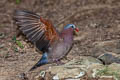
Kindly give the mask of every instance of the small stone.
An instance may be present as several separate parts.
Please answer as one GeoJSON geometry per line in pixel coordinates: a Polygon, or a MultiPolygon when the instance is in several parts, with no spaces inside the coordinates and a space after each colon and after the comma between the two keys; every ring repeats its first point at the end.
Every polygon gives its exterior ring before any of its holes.
{"type": "Polygon", "coordinates": [[[25,74],[26,73],[22,73],[19,75],[19,79],[20,78],[23,80],[28,80],[28,79],[25,74]]]}
{"type": "Polygon", "coordinates": [[[39,76],[44,77],[45,75],[45,71],[41,71],[39,75],[39,76]]]}
{"type": "Polygon", "coordinates": [[[46,71],[45,73],[45,71],[41,71],[35,78],[36,80],[40,80],[44,79],[46,71]]]}
{"type": "Polygon", "coordinates": [[[54,75],[56,76],[53,76],[53,80],[59,80],[59,79],[58,75],[54,75]]]}
{"type": "Polygon", "coordinates": [[[0,33],[0,39],[2,39],[6,36],[5,35],[4,33],[0,33]]]}
{"type": "Polygon", "coordinates": [[[75,78],[79,78],[85,75],[85,72],[83,71],[81,72],[80,73],[80,74],[76,76],[75,77],[75,78]]]}
{"type": "Polygon", "coordinates": [[[96,76],[97,70],[95,69],[92,70],[93,74],[92,72],[92,77],[95,78],[96,76]]]}
{"type": "Polygon", "coordinates": [[[5,45],[6,44],[0,44],[0,48],[3,48],[5,45]]]}

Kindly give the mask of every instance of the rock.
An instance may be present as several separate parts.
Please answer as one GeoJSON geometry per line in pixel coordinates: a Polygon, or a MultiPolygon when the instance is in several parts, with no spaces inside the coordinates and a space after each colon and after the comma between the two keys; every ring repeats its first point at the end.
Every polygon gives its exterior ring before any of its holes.
{"type": "Polygon", "coordinates": [[[105,65],[108,64],[115,63],[113,62],[120,63],[120,58],[118,57],[117,56],[115,53],[108,52],[106,53],[105,53],[99,56],[98,59],[102,61],[105,65]]]}
{"type": "MultiPolygon", "coordinates": [[[[103,65],[101,61],[96,58],[90,57],[91,56],[87,57],[85,56],[82,56],[75,58],[67,63],[63,65],[53,66],[48,68],[50,69],[46,70],[46,74],[47,73],[49,74],[45,75],[45,79],[44,77],[45,80],[50,80],[48,79],[53,80],[120,80],[120,64],[114,63],[113,63],[109,65],[103,65]]],[[[41,79],[36,79],[39,80],[41,79]]]]}
{"type": "Polygon", "coordinates": [[[65,67],[65,66],[53,66],[53,67],[49,68],[49,70],[51,72],[51,74],[57,74],[53,78],[63,79],[62,78],[76,78],[76,77],[78,78],[84,76],[85,72],[79,68],[75,68],[75,67],[68,67],[67,66],[65,67]],[[79,75],[81,75],[81,73],[83,73],[82,76],[79,76],[79,75]],[[79,77],[78,77],[79,76],[79,77]]]}
{"type": "Polygon", "coordinates": [[[48,73],[49,71],[51,74],[55,74],[56,75],[52,78],[54,79],[55,78],[60,79],[60,80],[65,78],[66,79],[78,79],[84,76],[85,75],[87,70],[91,65],[96,64],[101,64],[102,65],[100,61],[95,58],[91,57],[85,57],[81,56],[83,57],[76,58],[65,64],[60,66],[55,66],[49,67],[48,73]]]}
{"type": "Polygon", "coordinates": [[[93,44],[94,46],[94,47],[92,51],[92,56],[97,58],[103,62],[103,64],[110,64],[116,62],[116,63],[120,63],[120,56],[119,58],[120,50],[120,40],[110,40],[112,41],[107,41],[97,42],[93,44]]]}
{"type": "Polygon", "coordinates": [[[118,54],[120,54],[120,40],[113,40],[109,41],[96,42],[92,45],[94,45],[94,49],[93,47],[91,54],[92,52],[92,56],[97,57],[101,55],[102,54],[107,53],[105,52],[110,52],[118,54]]]}

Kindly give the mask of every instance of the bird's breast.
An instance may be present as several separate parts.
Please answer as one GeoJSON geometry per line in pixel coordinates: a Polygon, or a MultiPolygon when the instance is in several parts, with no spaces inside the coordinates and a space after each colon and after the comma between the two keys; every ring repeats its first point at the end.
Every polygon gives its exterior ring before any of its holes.
{"type": "Polygon", "coordinates": [[[64,57],[68,52],[70,49],[72,45],[72,44],[65,43],[64,41],[59,41],[61,42],[58,42],[53,45],[49,48],[48,57],[50,59],[54,62],[55,61],[57,61],[64,57]]]}

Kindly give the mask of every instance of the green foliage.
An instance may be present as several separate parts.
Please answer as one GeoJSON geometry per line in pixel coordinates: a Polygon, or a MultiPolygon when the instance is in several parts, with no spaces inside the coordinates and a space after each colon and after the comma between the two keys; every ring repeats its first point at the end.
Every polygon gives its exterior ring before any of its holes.
{"type": "Polygon", "coordinates": [[[13,49],[16,53],[17,52],[19,51],[17,47],[13,47],[13,49]]]}
{"type": "MultiPolygon", "coordinates": [[[[23,49],[24,47],[22,43],[18,40],[17,41],[16,37],[15,35],[12,39],[19,47],[23,49]]],[[[17,49],[16,47],[16,51],[19,51],[17,49]]]]}
{"type": "Polygon", "coordinates": [[[16,36],[13,36],[12,40],[15,42],[16,40],[16,36]]]}
{"type": "Polygon", "coordinates": [[[24,47],[22,43],[18,40],[16,40],[16,44],[21,48],[23,49],[24,47]]]}
{"type": "Polygon", "coordinates": [[[20,4],[21,0],[16,0],[16,4],[20,4]]]}

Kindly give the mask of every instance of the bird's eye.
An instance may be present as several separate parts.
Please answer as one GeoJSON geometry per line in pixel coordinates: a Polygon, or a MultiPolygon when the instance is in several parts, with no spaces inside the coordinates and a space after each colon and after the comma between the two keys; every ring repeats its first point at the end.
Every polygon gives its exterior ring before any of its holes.
{"type": "Polygon", "coordinates": [[[77,27],[73,26],[71,27],[74,29],[77,27]]]}

